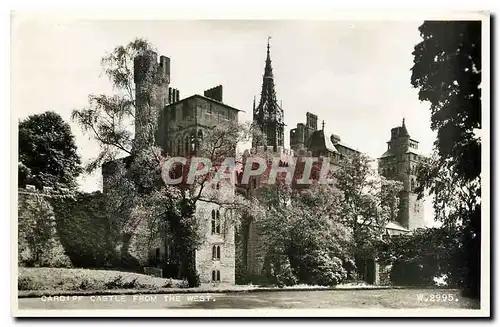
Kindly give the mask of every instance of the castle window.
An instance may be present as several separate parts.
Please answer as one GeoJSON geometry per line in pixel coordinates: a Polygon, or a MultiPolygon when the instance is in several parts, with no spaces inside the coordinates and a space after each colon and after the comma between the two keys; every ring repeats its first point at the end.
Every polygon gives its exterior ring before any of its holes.
{"type": "Polygon", "coordinates": [[[197,135],[198,141],[199,146],[203,140],[203,134],[202,130],[199,130],[197,135]]]}
{"type": "Polygon", "coordinates": [[[221,223],[220,216],[220,212],[218,209],[216,212],[216,233],[219,234],[220,234],[221,230],[221,223]]]}
{"type": "Polygon", "coordinates": [[[221,256],[220,254],[221,252],[220,245],[214,245],[212,248],[212,259],[215,260],[220,260],[221,256]]]}
{"type": "Polygon", "coordinates": [[[191,137],[191,152],[194,152],[196,149],[196,138],[194,133],[192,133],[190,139],[191,137]]]}
{"type": "Polygon", "coordinates": [[[217,282],[215,281],[220,281],[220,271],[218,270],[213,270],[212,273],[212,281],[217,282]]]}
{"type": "Polygon", "coordinates": [[[189,136],[186,136],[184,141],[184,145],[185,155],[187,156],[189,153],[189,136]]]}
{"type": "Polygon", "coordinates": [[[211,219],[212,234],[214,234],[216,230],[216,217],[215,210],[212,210],[212,221],[211,219]]]}
{"type": "Polygon", "coordinates": [[[180,155],[181,153],[181,149],[182,143],[181,139],[178,139],[177,142],[177,151],[176,155],[180,155]]]}
{"type": "Polygon", "coordinates": [[[219,210],[212,210],[211,216],[212,218],[211,222],[211,226],[212,234],[220,234],[221,229],[221,225],[220,214],[219,210]]]}

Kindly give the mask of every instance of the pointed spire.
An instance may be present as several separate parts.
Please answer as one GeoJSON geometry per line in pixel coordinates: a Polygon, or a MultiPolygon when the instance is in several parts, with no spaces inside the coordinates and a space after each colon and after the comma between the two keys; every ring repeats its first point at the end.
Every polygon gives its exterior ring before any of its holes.
{"type": "Polygon", "coordinates": [[[267,50],[266,64],[265,67],[264,78],[273,78],[273,74],[272,70],[270,54],[270,45],[269,40],[270,42],[271,37],[268,37],[267,50]]]}
{"type": "Polygon", "coordinates": [[[271,37],[268,37],[267,42],[267,49],[264,73],[260,98],[258,105],[255,107],[253,120],[261,127],[261,130],[265,131],[267,138],[267,145],[276,146],[283,146],[284,142],[284,120],[283,109],[278,103],[276,94],[270,54],[270,41],[271,37]]]}
{"type": "Polygon", "coordinates": [[[403,117],[402,121],[401,132],[401,136],[405,136],[409,137],[409,134],[405,125],[405,118],[403,117]]]}
{"type": "Polygon", "coordinates": [[[273,73],[271,64],[270,51],[270,46],[269,41],[272,37],[268,37],[267,50],[267,55],[265,65],[265,69],[263,77],[263,81],[260,99],[259,103],[256,109],[257,114],[262,116],[263,118],[268,119],[272,117],[279,117],[278,120],[282,123],[282,113],[276,112],[281,109],[278,104],[276,96],[273,73]]]}

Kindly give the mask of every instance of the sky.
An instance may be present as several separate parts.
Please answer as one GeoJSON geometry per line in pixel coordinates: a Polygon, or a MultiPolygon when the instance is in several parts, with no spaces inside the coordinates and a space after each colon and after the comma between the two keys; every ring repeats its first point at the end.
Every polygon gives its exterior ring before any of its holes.
{"type": "MultiPolygon", "coordinates": [[[[171,20],[167,21],[115,20],[81,20],[42,17],[13,19],[11,29],[11,97],[12,115],[19,120],[49,110],[57,112],[71,125],[81,157],[84,163],[97,156],[99,149],[96,142],[81,131],[78,125],[70,120],[71,110],[86,107],[90,93],[113,94],[112,86],[102,72],[100,59],[118,45],[124,45],[138,37],[147,39],[158,49],[159,55],[171,57],[171,86],[180,90],[181,99],[222,84],[224,103],[245,111],[238,117],[242,122],[251,120],[253,97],[259,98],[266,55],[267,40],[270,36],[271,56],[278,101],[282,101],[285,123],[285,145],[289,145],[289,131],[299,123],[305,123],[306,111],[318,115],[318,127],[324,119],[326,132],[340,135],[343,142],[376,159],[385,152],[392,127],[400,126],[403,118],[411,137],[420,142],[419,149],[422,154],[430,154],[436,135],[430,129],[430,115],[429,104],[418,101],[418,90],[411,87],[410,80],[414,46],[421,41],[418,28],[422,21],[364,21],[220,20],[171,20]]],[[[80,188],[85,191],[101,189],[100,171],[92,175],[80,177],[80,188]]],[[[424,209],[427,223],[432,224],[433,217],[431,201],[427,200],[424,209]]]]}

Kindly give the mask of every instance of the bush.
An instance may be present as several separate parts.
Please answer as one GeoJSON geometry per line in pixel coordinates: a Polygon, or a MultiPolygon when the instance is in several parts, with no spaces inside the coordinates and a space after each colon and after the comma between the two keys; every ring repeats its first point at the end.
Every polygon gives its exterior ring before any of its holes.
{"type": "Polygon", "coordinates": [[[391,272],[391,280],[394,285],[407,286],[424,286],[435,285],[434,277],[438,275],[438,271],[437,266],[416,261],[398,261],[393,264],[391,272]]]}
{"type": "Polygon", "coordinates": [[[158,289],[172,287],[186,287],[186,282],[178,280],[158,278],[140,274],[108,270],[75,269],[55,268],[19,268],[18,279],[18,290],[29,291],[49,290],[66,291],[91,290],[98,291],[113,289],[158,289]]]}
{"type": "Polygon", "coordinates": [[[265,261],[264,266],[264,272],[265,282],[275,285],[279,287],[290,286],[297,284],[298,280],[291,266],[287,255],[273,255],[275,256],[268,255],[265,261]]]}
{"type": "Polygon", "coordinates": [[[345,281],[347,278],[347,271],[344,269],[342,260],[336,257],[332,257],[327,253],[323,251],[315,251],[311,254],[304,255],[302,259],[304,263],[308,268],[310,272],[310,277],[306,282],[309,284],[325,286],[333,286],[345,281]]]}

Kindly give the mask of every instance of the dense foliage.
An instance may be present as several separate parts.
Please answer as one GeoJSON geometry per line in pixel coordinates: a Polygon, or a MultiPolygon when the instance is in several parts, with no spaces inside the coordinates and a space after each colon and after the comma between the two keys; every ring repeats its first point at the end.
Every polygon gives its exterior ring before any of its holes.
{"type": "Polygon", "coordinates": [[[397,285],[435,285],[435,277],[444,277],[448,287],[457,287],[462,285],[464,275],[460,264],[462,245],[459,231],[452,228],[441,227],[439,228],[429,228],[417,230],[411,234],[403,234],[387,237],[380,241],[377,247],[381,264],[386,265],[392,265],[391,278],[392,282],[397,285]]]}
{"type": "Polygon", "coordinates": [[[420,100],[430,102],[431,118],[431,128],[438,133],[435,143],[435,154],[427,164],[420,169],[420,184],[434,196],[434,207],[437,219],[447,226],[460,230],[463,260],[461,264],[465,271],[465,277],[463,286],[469,295],[479,298],[481,254],[481,139],[479,133],[481,125],[481,21],[426,21],[419,28],[423,41],[415,46],[411,82],[414,87],[418,88],[420,100]]]}
{"type": "Polygon", "coordinates": [[[116,246],[118,236],[116,222],[112,221],[105,213],[106,206],[102,192],[94,192],[92,193],[78,193],[73,196],[63,197],[55,197],[51,199],[51,203],[54,209],[56,226],[58,234],[68,256],[75,267],[93,268],[102,267],[110,267],[116,264],[116,256],[114,247],[116,246]]]}
{"type": "Polygon", "coordinates": [[[80,158],[78,154],[74,136],[69,125],[56,112],[48,111],[44,113],[30,116],[19,123],[19,152],[18,185],[23,188],[27,184],[35,185],[39,189],[45,187],[72,188],[76,188],[76,177],[81,173],[80,158]]]}
{"type": "Polygon", "coordinates": [[[71,262],[66,255],[63,247],[60,242],[56,229],[56,224],[53,210],[49,202],[44,197],[37,195],[27,195],[21,194],[19,199],[18,208],[18,264],[21,266],[36,267],[66,267],[71,266],[71,262]]]}
{"type": "MultiPolygon", "coordinates": [[[[333,178],[333,184],[321,184],[317,180],[306,188],[300,187],[294,183],[287,185],[281,177],[276,184],[262,187],[255,195],[255,207],[252,211],[252,218],[262,237],[259,242],[265,257],[264,268],[268,282],[284,285],[295,283],[304,283],[322,285],[334,285],[350,279],[365,278],[364,263],[373,260],[377,254],[376,247],[388,221],[397,214],[396,199],[402,186],[400,182],[390,181],[381,178],[371,166],[371,161],[365,156],[359,155],[341,160],[329,176],[333,178]]],[[[319,170],[322,163],[310,171],[312,176],[319,170]]],[[[299,167],[297,179],[304,172],[299,167]]]]}

